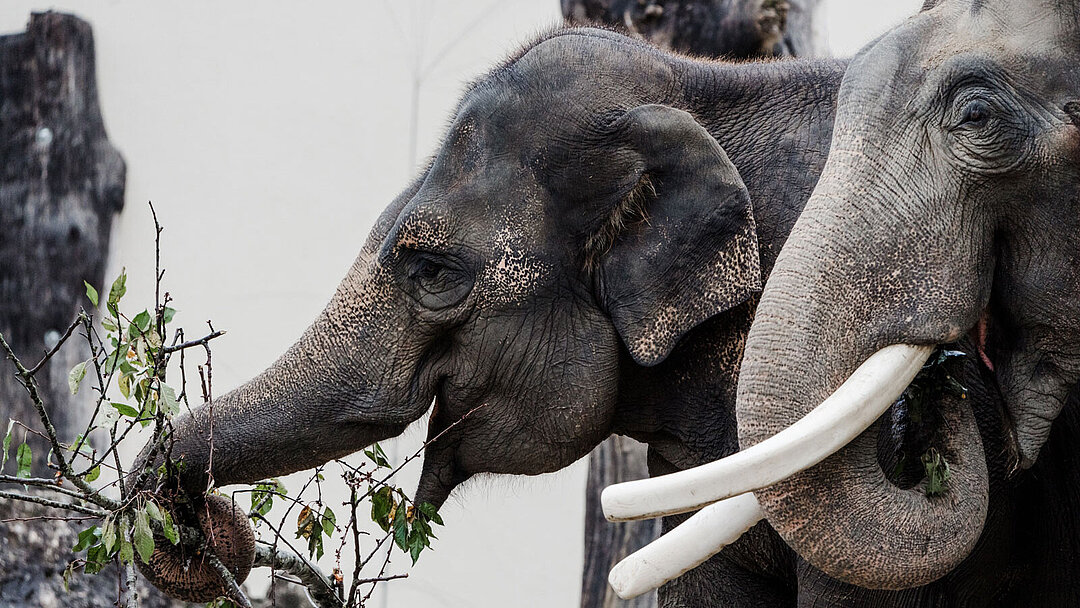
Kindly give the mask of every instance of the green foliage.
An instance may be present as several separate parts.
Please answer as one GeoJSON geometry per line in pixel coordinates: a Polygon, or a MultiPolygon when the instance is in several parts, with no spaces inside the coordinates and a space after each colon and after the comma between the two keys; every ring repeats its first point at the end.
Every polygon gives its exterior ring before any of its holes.
{"type": "Polygon", "coordinates": [[[274,495],[287,496],[287,491],[284,485],[280,480],[275,478],[270,480],[259,482],[255,485],[250,494],[251,506],[251,512],[255,525],[258,526],[261,520],[255,516],[264,516],[270,511],[273,506],[273,499],[274,495]]]}
{"type": "Polygon", "coordinates": [[[32,451],[30,445],[24,442],[20,444],[17,450],[16,455],[17,470],[16,477],[25,478],[31,477],[32,465],[32,451]]]}
{"type": "Polygon", "coordinates": [[[86,289],[86,295],[89,300],[95,308],[98,306],[99,299],[99,295],[96,289],[92,285],[85,281],[84,280],[84,284],[86,289]]]}
{"type": "Polygon", "coordinates": [[[69,389],[72,395],[78,394],[80,384],[86,375],[86,369],[87,365],[92,360],[88,360],[76,364],[70,371],[68,377],[68,383],[69,389]]]}
{"type": "Polygon", "coordinates": [[[324,555],[323,536],[332,537],[336,527],[336,515],[329,507],[325,507],[321,513],[317,510],[305,505],[301,511],[297,521],[296,539],[303,538],[308,541],[309,556],[319,559],[324,555]]]}
{"type": "Polygon", "coordinates": [[[921,460],[925,471],[927,483],[926,486],[926,496],[938,496],[944,494],[947,489],[947,482],[951,474],[948,464],[936,448],[930,448],[927,452],[922,455],[921,460]]]}
{"type": "MultiPolygon", "coordinates": [[[[950,368],[968,355],[964,352],[944,346],[936,349],[898,400],[907,406],[907,414],[912,423],[922,424],[930,421],[931,408],[937,406],[946,395],[963,399],[967,399],[967,389],[951,375],[950,368]]],[[[950,475],[948,464],[938,450],[932,447],[921,456],[920,461],[926,477],[926,495],[931,496],[942,495],[947,489],[947,485],[950,475]]],[[[894,474],[898,475],[905,465],[905,460],[899,460],[894,474]]]]}
{"type": "Polygon", "coordinates": [[[126,268],[123,268],[119,276],[116,278],[111,286],[107,302],[107,310],[115,317],[119,317],[120,314],[118,308],[119,302],[126,293],[126,268]]]}
{"type": "Polygon", "coordinates": [[[369,450],[364,450],[365,456],[375,464],[378,468],[389,468],[390,465],[386,455],[379,443],[374,443],[369,450]]]}
{"type": "Polygon", "coordinates": [[[11,444],[12,430],[15,423],[14,419],[9,419],[9,423],[2,444],[2,456],[0,456],[0,471],[2,471],[9,456],[10,444],[11,444]]]}

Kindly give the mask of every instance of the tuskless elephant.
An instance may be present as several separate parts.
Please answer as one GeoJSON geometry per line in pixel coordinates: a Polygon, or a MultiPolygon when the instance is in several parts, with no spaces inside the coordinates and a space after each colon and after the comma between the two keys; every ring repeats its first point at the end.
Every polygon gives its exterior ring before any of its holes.
{"type": "MultiPolygon", "coordinates": [[[[265,372],[238,389],[177,419],[172,454],[184,459],[183,482],[195,491],[205,486],[210,415],[214,418],[213,476],[218,485],[249,482],[314,466],[398,433],[429,411],[429,437],[470,415],[427,449],[417,500],[441,504],[457,484],[480,472],[535,474],[560,469],[615,432],[649,442],[652,470],[667,473],[713,460],[737,450],[734,401],[740,356],[759,288],[825,164],[843,63],[830,61],[796,61],[760,64],[701,62],[666,54],[622,36],[600,30],[566,30],[547,35],[470,87],[459,105],[443,144],[424,173],[390,205],[326,309],[290,350],[265,372]]],[[[758,525],[742,540],[661,591],[665,606],[783,606],[848,596],[852,591],[801,561],[766,525],[758,525]]],[[[877,605],[915,606],[933,590],[872,594],[877,605]]]]}
{"type": "MultiPolygon", "coordinates": [[[[926,347],[969,337],[988,391],[1000,394],[1006,433],[1002,444],[981,441],[979,403],[947,398],[935,405],[942,421],[934,442],[950,465],[951,477],[944,494],[928,497],[925,486],[895,485],[879,464],[877,434],[868,431],[812,468],[750,486],[768,522],[801,558],[824,573],[862,587],[899,589],[924,584],[962,568],[986,549],[987,528],[995,528],[1003,510],[1016,509],[1008,566],[1028,555],[1042,561],[1016,591],[1013,569],[997,570],[957,605],[1080,606],[1077,517],[1080,512],[1080,484],[1076,473],[1077,383],[1080,378],[1080,63],[1080,3],[1074,1],[944,0],[927,2],[920,14],[859,52],[843,78],[829,160],[764,289],[746,345],[736,404],[740,446],[749,452],[809,414],[854,372],[886,354],[925,358],[926,347]],[[994,465],[987,474],[985,463],[1001,463],[1020,502],[1003,504],[994,497],[994,465]]],[[[709,499],[736,492],[737,481],[716,475],[709,499]]],[[[858,594],[837,599],[828,605],[862,605],[858,594]]]]}

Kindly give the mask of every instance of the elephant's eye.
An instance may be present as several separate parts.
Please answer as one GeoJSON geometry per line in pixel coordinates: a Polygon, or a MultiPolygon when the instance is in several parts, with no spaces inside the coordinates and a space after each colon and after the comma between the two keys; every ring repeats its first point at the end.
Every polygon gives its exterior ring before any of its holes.
{"type": "Polygon", "coordinates": [[[457,304],[470,292],[472,283],[467,272],[454,262],[441,256],[426,252],[414,252],[409,258],[407,264],[408,290],[427,308],[436,310],[457,304]]]}
{"type": "Polygon", "coordinates": [[[964,107],[959,127],[969,129],[979,129],[985,127],[989,120],[991,115],[991,109],[988,103],[980,99],[976,99],[967,103],[964,107]]]}
{"type": "Polygon", "coordinates": [[[428,258],[424,257],[419,259],[414,267],[412,275],[415,280],[423,281],[427,282],[437,278],[439,274],[443,271],[445,267],[438,263],[428,258]]]}

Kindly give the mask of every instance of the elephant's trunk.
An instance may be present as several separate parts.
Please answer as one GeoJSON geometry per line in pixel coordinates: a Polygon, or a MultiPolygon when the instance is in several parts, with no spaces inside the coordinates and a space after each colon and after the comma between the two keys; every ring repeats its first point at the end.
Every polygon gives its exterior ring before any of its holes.
{"type": "Polygon", "coordinates": [[[376,441],[396,436],[427,410],[433,397],[434,382],[415,373],[416,336],[409,337],[404,330],[414,324],[402,295],[379,258],[378,250],[401,209],[417,191],[419,180],[392,203],[375,226],[365,246],[327,306],[295,344],[269,368],[239,388],[174,418],[170,456],[172,460],[184,459],[181,474],[185,488],[198,493],[207,488],[207,472],[213,476],[213,485],[248,483],[309,468],[356,451],[376,441]]]}
{"type": "MultiPolygon", "coordinates": [[[[744,450],[786,429],[817,406],[872,354],[892,344],[933,344],[957,339],[967,325],[963,312],[946,300],[934,300],[935,292],[913,290],[909,277],[927,277],[923,263],[934,264],[934,256],[920,256],[919,244],[904,254],[893,249],[896,243],[910,243],[912,222],[882,215],[872,227],[854,209],[859,205],[832,198],[847,194],[833,190],[827,172],[778,260],[763,296],[748,340],[740,378],[737,407],[740,442],[744,450]],[[853,246],[862,237],[879,246],[868,250],[853,246]],[[914,269],[889,264],[911,259],[914,269]]],[[[921,487],[904,490],[888,481],[877,459],[876,425],[817,466],[755,492],[771,525],[803,557],[828,575],[863,587],[897,589],[922,585],[943,576],[967,556],[980,535],[987,508],[988,479],[979,433],[969,407],[957,398],[940,403],[945,421],[938,448],[948,462],[951,474],[944,493],[930,498],[921,487]]],[[[925,239],[914,240],[925,247],[925,239]]]]}
{"type": "Polygon", "coordinates": [[[369,383],[371,369],[383,370],[394,357],[395,339],[373,335],[378,328],[356,324],[366,309],[373,309],[371,287],[357,275],[370,274],[355,266],[330,303],[296,343],[269,368],[239,388],[175,418],[171,459],[182,459],[184,484],[191,490],[205,489],[207,470],[212,476],[214,485],[248,483],[309,468],[350,453],[376,441],[396,436],[427,409],[428,403],[421,398],[403,400],[410,403],[387,403],[388,394],[369,383]],[[354,288],[360,284],[367,293],[357,295],[354,288]]]}

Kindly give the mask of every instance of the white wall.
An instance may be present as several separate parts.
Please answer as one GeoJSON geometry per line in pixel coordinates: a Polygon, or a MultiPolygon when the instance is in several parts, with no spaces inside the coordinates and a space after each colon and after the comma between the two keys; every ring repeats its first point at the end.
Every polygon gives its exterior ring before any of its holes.
{"type": "MultiPolygon", "coordinates": [[[[97,41],[100,96],[110,138],[128,160],[127,206],[116,228],[110,276],[127,266],[131,302],[151,303],[153,267],[152,223],[146,202],[152,200],[166,229],[163,238],[164,286],[177,297],[178,321],[193,335],[207,318],[230,333],[214,346],[214,391],[220,394],[263,369],[294,340],[325,303],[355,255],[378,212],[407,184],[416,162],[409,136],[415,66],[426,74],[420,86],[416,151],[421,158],[435,150],[444,123],[464,84],[559,18],[557,0],[417,0],[305,3],[281,1],[168,3],[125,0],[44,3],[31,0],[6,0],[0,8],[0,31],[21,31],[31,10],[55,9],[78,14],[92,22],[97,41]]],[[[442,511],[448,525],[407,580],[388,584],[372,606],[564,607],[578,605],[585,468],[580,462],[566,471],[537,479],[501,478],[465,485],[442,511]]],[[[887,2],[833,0],[824,13],[834,49],[847,53],[918,7],[918,0],[887,2]]],[[[407,571],[407,558],[397,557],[390,571],[407,571]]],[[[417,446],[422,432],[413,429],[407,446],[417,446]]],[[[411,490],[417,470],[400,483],[411,490]]],[[[400,457],[416,449],[403,445],[396,449],[400,457]]]]}

